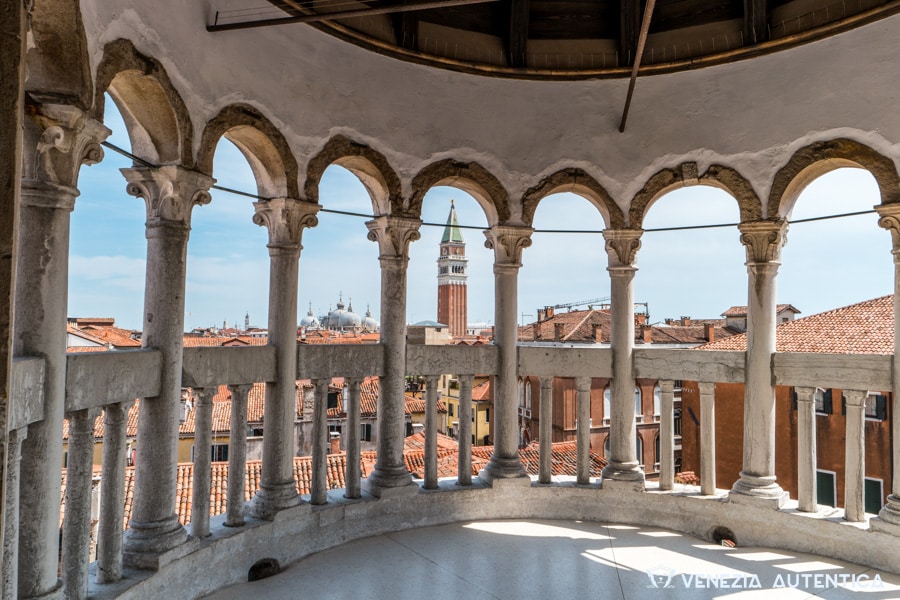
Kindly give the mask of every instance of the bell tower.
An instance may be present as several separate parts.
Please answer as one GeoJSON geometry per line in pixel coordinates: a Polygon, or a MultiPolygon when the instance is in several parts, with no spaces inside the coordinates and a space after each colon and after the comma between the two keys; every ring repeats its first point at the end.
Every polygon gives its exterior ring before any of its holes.
{"type": "Polygon", "coordinates": [[[448,325],[450,336],[455,337],[465,336],[467,326],[467,259],[465,255],[465,245],[458,222],[453,200],[451,200],[451,206],[440,246],[440,256],[437,261],[438,265],[438,309],[437,320],[441,323],[448,325]]]}

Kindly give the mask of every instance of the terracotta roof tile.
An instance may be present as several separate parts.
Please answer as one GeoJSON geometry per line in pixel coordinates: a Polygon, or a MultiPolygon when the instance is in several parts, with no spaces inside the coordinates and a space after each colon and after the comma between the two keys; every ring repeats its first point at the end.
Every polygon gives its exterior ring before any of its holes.
{"type": "MultiPolygon", "coordinates": [[[[776,352],[803,352],[849,354],[894,354],[894,344],[893,295],[889,295],[779,324],[776,328],[776,352]]],[[[702,350],[728,350],[745,351],[748,336],[744,333],[698,347],[702,350]]]]}

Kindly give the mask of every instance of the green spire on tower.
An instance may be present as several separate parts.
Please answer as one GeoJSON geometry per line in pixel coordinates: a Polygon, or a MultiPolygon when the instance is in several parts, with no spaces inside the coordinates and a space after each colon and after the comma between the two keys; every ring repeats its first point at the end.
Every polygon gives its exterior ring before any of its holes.
{"type": "Polygon", "coordinates": [[[458,222],[453,199],[451,199],[451,206],[450,210],[441,242],[442,243],[454,242],[459,243],[464,243],[461,231],[458,222]]]}

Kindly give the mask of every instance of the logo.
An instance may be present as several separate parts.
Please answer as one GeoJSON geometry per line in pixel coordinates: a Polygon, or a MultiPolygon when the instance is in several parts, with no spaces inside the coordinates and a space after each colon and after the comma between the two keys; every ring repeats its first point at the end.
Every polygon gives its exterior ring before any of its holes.
{"type": "Polygon", "coordinates": [[[664,566],[658,566],[645,571],[650,581],[650,585],[646,586],[649,588],[662,589],[674,588],[672,582],[676,574],[675,570],[664,566]]]}

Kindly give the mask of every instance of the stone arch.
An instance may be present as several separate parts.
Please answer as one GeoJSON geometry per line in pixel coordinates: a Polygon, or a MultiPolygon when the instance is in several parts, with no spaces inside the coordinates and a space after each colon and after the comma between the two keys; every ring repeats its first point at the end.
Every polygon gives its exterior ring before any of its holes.
{"type": "Polygon", "coordinates": [[[311,159],[307,167],[307,175],[304,189],[307,201],[319,202],[319,184],[325,171],[330,165],[335,164],[347,169],[359,178],[369,193],[375,214],[379,216],[398,212],[393,209],[403,205],[401,182],[395,171],[390,165],[384,155],[369,146],[353,140],[343,135],[337,135],[329,140],[318,154],[311,159]]]}
{"type": "Polygon", "coordinates": [[[299,188],[299,168],[295,157],[280,130],[254,107],[247,104],[238,103],[226,106],[214,117],[209,120],[202,135],[196,164],[198,170],[211,176],[213,172],[213,161],[216,147],[223,136],[235,144],[247,160],[255,177],[258,195],[265,198],[286,197],[300,199],[299,188]]]}
{"type": "Polygon", "coordinates": [[[154,164],[175,164],[191,168],[193,164],[192,148],[193,128],[189,113],[182,98],[171,82],[163,66],[156,60],[137,51],[130,40],[120,39],[106,44],[97,73],[92,113],[97,120],[102,122],[104,114],[104,94],[108,91],[121,113],[127,128],[132,147],[131,153],[154,164]]]}
{"type": "Polygon", "coordinates": [[[746,178],[733,168],[716,164],[709,166],[703,174],[699,174],[696,162],[685,162],[674,168],[663,169],[653,175],[631,201],[629,211],[629,226],[635,228],[642,228],[643,221],[650,207],[666,193],[674,189],[694,185],[705,185],[721,189],[729,193],[738,203],[741,223],[761,220],[763,214],[761,202],[751,183],[746,178]]]}
{"type": "Polygon", "coordinates": [[[801,192],[815,179],[832,170],[843,167],[857,167],[867,170],[875,179],[879,188],[882,204],[900,203],[900,178],[893,160],[870,147],[855,140],[844,138],[816,142],[797,150],[786,164],[775,175],[767,203],[769,218],[783,218],[791,212],[801,192]]]}
{"type": "Polygon", "coordinates": [[[468,193],[474,197],[485,213],[489,227],[510,220],[508,193],[498,179],[480,164],[473,162],[465,163],[452,159],[444,159],[427,165],[413,178],[413,192],[409,205],[404,211],[417,218],[421,214],[424,197],[432,187],[443,185],[455,187],[468,193]]]}
{"type": "Polygon", "coordinates": [[[93,101],[92,81],[86,34],[84,30],[80,6],[80,2],[69,0],[35,0],[29,14],[30,33],[32,41],[26,55],[26,90],[38,92],[45,97],[63,98],[84,110],[89,110],[93,101]]]}
{"type": "Polygon", "coordinates": [[[568,168],[556,172],[540,181],[537,185],[526,191],[523,197],[523,219],[527,225],[531,226],[538,206],[541,200],[550,195],[563,192],[571,192],[584,198],[597,208],[604,220],[607,228],[620,229],[625,226],[624,214],[603,186],[583,170],[576,168],[568,168]]]}

